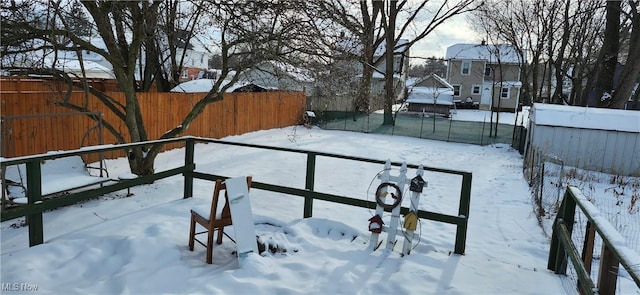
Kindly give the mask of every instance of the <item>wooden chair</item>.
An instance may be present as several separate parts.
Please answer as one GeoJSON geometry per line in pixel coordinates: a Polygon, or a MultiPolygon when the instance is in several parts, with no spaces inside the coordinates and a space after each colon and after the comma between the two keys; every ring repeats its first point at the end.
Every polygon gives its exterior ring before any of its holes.
{"type": "MultiPolygon", "coordinates": [[[[227,226],[232,225],[231,212],[230,212],[228,196],[225,183],[221,180],[216,180],[211,206],[209,211],[197,208],[191,209],[190,233],[189,240],[189,250],[193,251],[194,247],[194,240],[206,247],[206,262],[212,265],[213,238],[214,232],[217,228],[218,231],[216,243],[221,244],[222,242],[223,234],[233,241],[236,242],[231,237],[224,232],[224,227],[227,226]],[[206,244],[196,238],[195,236],[204,233],[208,234],[207,240],[206,244]],[[206,229],[198,233],[195,232],[196,226],[196,222],[206,229]],[[224,203],[221,210],[220,194],[224,189],[224,203]]],[[[252,176],[247,176],[247,186],[251,188],[252,176]]]]}

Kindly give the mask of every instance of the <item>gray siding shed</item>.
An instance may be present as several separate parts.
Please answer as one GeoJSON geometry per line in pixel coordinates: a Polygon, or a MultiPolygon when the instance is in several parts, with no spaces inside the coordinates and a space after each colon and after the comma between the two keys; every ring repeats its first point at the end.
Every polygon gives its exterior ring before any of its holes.
{"type": "Polygon", "coordinates": [[[534,104],[530,113],[529,129],[527,145],[529,150],[533,147],[543,154],[556,156],[564,161],[565,165],[589,170],[621,175],[640,176],[640,112],[635,111],[541,104],[534,104]]]}

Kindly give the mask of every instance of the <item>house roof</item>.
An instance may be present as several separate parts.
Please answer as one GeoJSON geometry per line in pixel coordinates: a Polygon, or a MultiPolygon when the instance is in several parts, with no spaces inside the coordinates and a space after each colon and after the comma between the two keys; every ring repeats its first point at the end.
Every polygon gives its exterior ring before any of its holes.
{"type": "MultiPolygon", "coordinates": [[[[216,81],[215,79],[197,79],[181,83],[169,91],[172,92],[197,93],[206,93],[210,91],[213,87],[216,81]]],[[[226,90],[226,92],[233,92],[237,89],[248,85],[252,83],[242,81],[238,81],[226,90]]],[[[274,88],[256,84],[255,85],[265,89],[273,90],[274,88]]],[[[223,86],[231,82],[230,80],[224,80],[222,84],[223,86]]]]}
{"type": "Polygon", "coordinates": [[[588,129],[607,130],[612,130],[628,132],[640,132],[640,116],[638,111],[573,106],[535,103],[530,114],[532,123],[539,125],[588,129]]]}
{"type": "MultiPolygon", "coordinates": [[[[355,39],[346,39],[339,42],[338,46],[343,50],[352,54],[360,54],[362,51],[362,45],[359,40],[355,39]]],[[[401,39],[397,41],[396,46],[394,50],[394,54],[401,54],[405,52],[409,49],[409,39],[401,39]]],[[[386,40],[383,40],[379,46],[375,49],[374,56],[382,56],[386,51],[386,40]]]]}
{"type": "Polygon", "coordinates": [[[408,103],[433,104],[435,99],[435,104],[442,105],[454,105],[453,100],[454,90],[447,88],[425,87],[414,87],[409,94],[407,100],[408,103]]]}
{"type": "MultiPolygon", "coordinates": [[[[409,40],[407,39],[399,39],[394,49],[394,54],[401,54],[405,52],[409,49],[409,40]]],[[[386,40],[383,40],[382,42],[377,48],[374,54],[374,56],[381,56],[385,54],[386,50],[386,40]]]]}
{"type": "Polygon", "coordinates": [[[312,73],[308,70],[303,68],[297,67],[287,63],[275,61],[268,61],[284,73],[299,82],[314,82],[315,80],[312,75],[312,73]]]}
{"type": "MultiPolygon", "coordinates": [[[[116,78],[112,70],[97,63],[93,61],[84,61],[83,64],[85,74],[87,78],[114,79],[116,78]]],[[[71,60],[65,59],[58,59],[55,64],[55,68],[63,71],[75,74],[82,77],[82,73],[81,66],[79,60],[75,59],[71,60]]],[[[48,63],[53,63],[53,60],[48,63]]]]}
{"type": "Polygon", "coordinates": [[[436,74],[431,74],[427,76],[426,77],[417,79],[412,81],[410,86],[423,87],[428,87],[437,86],[440,88],[447,88],[453,90],[453,86],[444,79],[436,74]]]}
{"type": "Polygon", "coordinates": [[[445,59],[450,60],[484,60],[497,63],[499,58],[500,63],[520,64],[520,61],[517,52],[513,46],[506,44],[495,45],[471,44],[455,44],[447,48],[445,56],[445,59]]]}

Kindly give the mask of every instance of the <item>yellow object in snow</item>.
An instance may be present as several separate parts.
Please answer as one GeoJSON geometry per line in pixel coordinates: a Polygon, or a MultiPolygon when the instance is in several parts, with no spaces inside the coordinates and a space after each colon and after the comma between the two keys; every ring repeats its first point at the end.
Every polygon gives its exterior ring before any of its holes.
{"type": "Polygon", "coordinates": [[[403,226],[405,229],[415,231],[417,227],[418,218],[414,211],[409,211],[404,217],[404,221],[403,226]]]}

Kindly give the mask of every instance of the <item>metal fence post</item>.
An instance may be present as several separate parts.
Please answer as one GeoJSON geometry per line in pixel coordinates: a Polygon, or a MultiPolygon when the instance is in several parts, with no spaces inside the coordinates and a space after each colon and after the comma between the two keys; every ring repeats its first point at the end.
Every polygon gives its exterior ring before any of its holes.
{"type": "MultiPolygon", "coordinates": [[[[42,203],[41,174],[41,168],[40,161],[36,160],[26,162],[27,186],[27,194],[29,207],[42,203]]],[[[29,228],[29,243],[30,247],[38,245],[43,243],[43,214],[41,210],[26,216],[29,228]]]]}
{"type": "MultiPolygon", "coordinates": [[[[316,154],[311,152],[310,151],[307,155],[306,179],[305,184],[305,189],[311,193],[314,189],[315,168],[316,158],[316,154]]],[[[305,196],[303,217],[306,218],[312,217],[313,199],[309,194],[305,196]]]]}
{"type": "Polygon", "coordinates": [[[457,225],[455,246],[454,253],[462,255],[465,251],[466,245],[467,227],[469,218],[470,204],[471,187],[472,179],[472,174],[468,173],[463,175],[460,204],[459,205],[459,211],[458,216],[464,216],[464,221],[457,225]]]}
{"type": "Polygon", "coordinates": [[[560,159],[557,160],[559,161],[561,166],[558,178],[558,182],[557,197],[556,203],[560,201],[561,192],[563,188],[564,185],[563,180],[564,168],[564,164],[562,160],[560,159]]]}
{"type": "Polygon", "coordinates": [[[193,138],[188,138],[185,142],[185,171],[183,172],[184,178],[184,193],[183,198],[189,198],[193,196],[193,173],[195,169],[194,156],[194,150],[195,142],[193,138]]]}

